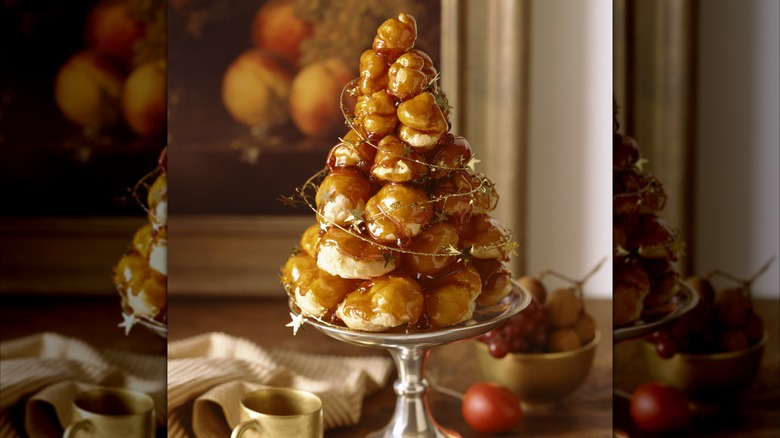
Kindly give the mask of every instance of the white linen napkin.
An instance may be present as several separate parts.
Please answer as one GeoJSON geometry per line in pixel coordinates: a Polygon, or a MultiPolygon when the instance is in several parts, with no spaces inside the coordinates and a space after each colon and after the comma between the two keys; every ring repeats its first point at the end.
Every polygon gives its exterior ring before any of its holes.
{"type": "Polygon", "coordinates": [[[265,349],[247,340],[220,333],[208,333],[170,343],[168,353],[168,437],[212,437],[230,436],[230,431],[239,421],[241,397],[246,393],[265,386],[278,386],[295,388],[313,392],[322,399],[325,429],[356,424],[360,416],[363,398],[386,384],[393,367],[392,361],[386,356],[338,356],[309,354],[279,349],[265,349]]]}

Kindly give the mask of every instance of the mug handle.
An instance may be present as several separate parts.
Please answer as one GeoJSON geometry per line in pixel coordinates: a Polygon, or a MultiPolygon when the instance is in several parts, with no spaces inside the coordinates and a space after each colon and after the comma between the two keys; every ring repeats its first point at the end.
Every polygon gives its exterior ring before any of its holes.
{"type": "Polygon", "coordinates": [[[247,431],[251,429],[255,429],[259,431],[262,431],[260,427],[260,422],[256,419],[252,419],[240,423],[232,430],[231,438],[239,438],[247,431]]]}
{"type": "Polygon", "coordinates": [[[66,429],[63,434],[63,438],[75,438],[77,431],[91,429],[91,424],[89,420],[84,419],[70,424],[66,429]]]}

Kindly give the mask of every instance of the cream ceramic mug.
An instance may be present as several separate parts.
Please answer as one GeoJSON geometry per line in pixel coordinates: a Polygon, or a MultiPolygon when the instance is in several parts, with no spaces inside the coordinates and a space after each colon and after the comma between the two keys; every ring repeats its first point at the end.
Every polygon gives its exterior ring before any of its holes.
{"type": "Polygon", "coordinates": [[[63,438],[101,437],[122,438],[154,438],[155,434],[154,409],[154,403],[151,397],[141,392],[115,388],[107,388],[103,387],[89,390],[78,394],[72,402],[73,421],[64,432],[63,438]]]}
{"type": "Polygon", "coordinates": [[[250,437],[254,438],[281,437],[312,438],[323,438],[324,432],[322,402],[315,394],[305,391],[288,388],[264,388],[245,394],[241,401],[241,422],[233,430],[230,438],[250,437]]]}

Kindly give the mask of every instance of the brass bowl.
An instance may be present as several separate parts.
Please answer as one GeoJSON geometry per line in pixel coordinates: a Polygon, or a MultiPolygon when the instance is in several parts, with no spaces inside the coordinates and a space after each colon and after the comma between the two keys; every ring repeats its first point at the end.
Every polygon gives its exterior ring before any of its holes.
{"type": "Polygon", "coordinates": [[[562,399],[578,389],[588,376],[595,356],[595,351],[600,339],[600,333],[596,331],[594,338],[587,344],[577,349],[565,352],[525,354],[511,353],[499,360],[490,355],[487,345],[482,342],[475,342],[479,369],[486,380],[493,381],[507,387],[515,393],[524,405],[530,406],[551,404],[562,399]]]}
{"type": "Polygon", "coordinates": [[[710,354],[677,354],[668,359],[664,359],[658,356],[654,345],[648,342],[642,342],[644,358],[649,373],[653,379],[669,384],[685,392],[692,401],[699,403],[719,403],[732,399],[749,386],[758,374],[764,350],[768,340],[767,331],[758,343],[744,350],[739,351],[710,354]]]}

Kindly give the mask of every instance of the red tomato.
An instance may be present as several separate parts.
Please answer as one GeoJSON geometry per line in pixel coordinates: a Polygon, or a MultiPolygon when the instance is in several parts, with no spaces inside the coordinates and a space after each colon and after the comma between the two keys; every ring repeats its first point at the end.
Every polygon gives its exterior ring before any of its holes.
{"type": "Polygon", "coordinates": [[[467,423],[476,431],[484,433],[496,433],[509,431],[519,424],[522,417],[522,411],[520,402],[512,392],[503,386],[490,382],[481,382],[471,386],[466,392],[462,404],[462,414],[467,423]]]}
{"type": "Polygon", "coordinates": [[[641,385],[633,392],[630,403],[630,414],[636,425],[649,432],[665,432],[679,429],[685,426],[689,419],[691,414],[688,400],[684,393],[677,389],[668,385],[659,383],[646,383],[641,385]]]}

